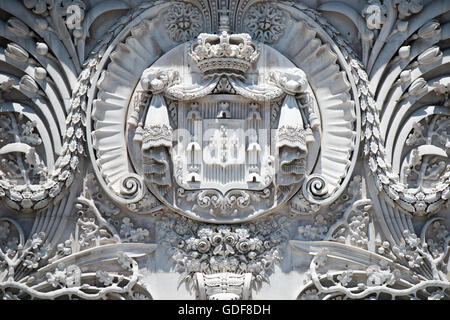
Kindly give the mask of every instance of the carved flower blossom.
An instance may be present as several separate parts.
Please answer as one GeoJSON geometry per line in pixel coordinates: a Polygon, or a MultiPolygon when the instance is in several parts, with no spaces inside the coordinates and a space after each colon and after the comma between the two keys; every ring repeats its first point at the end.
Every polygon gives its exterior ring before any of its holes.
{"type": "Polygon", "coordinates": [[[197,8],[190,4],[177,4],[169,7],[167,15],[165,24],[168,29],[170,39],[176,42],[184,42],[194,38],[198,35],[202,28],[203,24],[203,20],[202,16],[200,12],[197,8]]]}
{"type": "Polygon", "coordinates": [[[243,227],[240,227],[235,229],[235,233],[240,237],[238,238],[242,238],[244,239],[249,237],[249,230],[247,228],[243,227]]]}
{"type": "Polygon", "coordinates": [[[53,273],[49,272],[46,273],[47,281],[49,283],[54,287],[66,288],[70,288],[80,286],[81,278],[81,271],[79,267],[75,265],[70,265],[66,268],[61,262],[57,267],[53,273]]]}
{"type": "Polygon", "coordinates": [[[239,237],[234,233],[229,232],[229,233],[225,235],[225,243],[229,245],[234,246],[239,239],[239,237]]]}
{"type": "Polygon", "coordinates": [[[174,228],[175,232],[180,235],[184,235],[188,233],[190,230],[190,225],[187,219],[183,218],[176,220],[176,222],[174,228]]]}
{"type": "Polygon", "coordinates": [[[149,231],[147,229],[139,228],[134,228],[134,225],[128,217],[126,217],[122,219],[122,224],[120,228],[120,235],[125,238],[122,239],[123,242],[134,242],[143,241],[149,235],[149,231]]]}
{"type": "Polygon", "coordinates": [[[351,282],[353,275],[353,270],[346,270],[341,274],[337,276],[337,278],[341,285],[345,287],[351,282]]]}
{"type": "Polygon", "coordinates": [[[99,282],[101,282],[103,285],[108,286],[112,284],[113,282],[113,277],[106,272],[101,270],[99,270],[96,272],[96,276],[99,282]]]}
{"type": "Polygon", "coordinates": [[[33,249],[37,249],[43,242],[45,235],[43,232],[38,233],[40,234],[33,234],[31,241],[31,248],[33,249]]]}
{"type": "Polygon", "coordinates": [[[263,221],[258,224],[258,229],[261,234],[265,236],[269,235],[273,230],[276,225],[270,220],[266,220],[268,221],[263,221]]]}
{"type": "Polygon", "coordinates": [[[410,15],[419,13],[422,10],[423,6],[423,0],[395,0],[394,4],[398,5],[399,17],[400,19],[404,19],[405,17],[409,17],[410,15]]]}
{"type": "Polygon", "coordinates": [[[52,0],[23,0],[24,5],[29,9],[33,9],[32,10],[35,14],[44,15],[48,14],[48,10],[52,8],[54,5],[54,1],[52,0]]]}
{"type": "MultiPolygon", "coordinates": [[[[180,270],[189,274],[200,272],[207,274],[222,272],[252,273],[258,282],[265,280],[272,267],[281,259],[277,250],[279,245],[288,238],[286,232],[278,230],[287,228],[287,221],[282,217],[268,221],[261,221],[254,224],[231,226],[225,225],[215,226],[198,224],[193,222],[189,223],[189,227],[179,232],[176,229],[183,225],[183,218],[178,217],[166,221],[160,226],[163,231],[159,235],[170,248],[172,258],[180,270]]],[[[192,278],[186,277],[187,281],[192,278]]]]}
{"type": "Polygon", "coordinates": [[[201,226],[198,231],[198,233],[197,233],[200,238],[207,238],[212,236],[214,232],[211,227],[207,226],[201,226]]]}
{"type": "Polygon", "coordinates": [[[133,267],[133,261],[127,254],[123,252],[119,252],[118,255],[118,263],[125,269],[131,271],[133,267]]]}
{"type": "Polygon", "coordinates": [[[267,43],[272,43],[278,40],[283,34],[285,28],[284,13],[269,3],[258,3],[250,8],[245,19],[245,24],[249,33],[255,40],[267,43]]]}
{"type": "Polygon", "coordinates": [[[325,265],[328,259],[328,255],[327,257],[328,251],[325,249],[323,249],[319,251],[314,258],[315,262],[317,266],[317,267],[321,267],[325,265]]]}
{"type": "Polygon", "coordinates": [[[240,239],[236,246],[237,250],[241,253],[245,253],[249,251],[250,249],[250,243],[249,241],[245,239],[240,239]]]}
{"type": "Polygon", "coordinates": [[[46,272],[47,281],[54,287],[65,287],[66,277],[66,269],[64,265],[63,264],[59,264],[53,273],[48,272],[47,274],[46,272]]]}
{"type": "Polygon", "coordinates": [[[375,266],[369,266],[367,269],[368,278],[367,281],[367,285],[369,286],[392,285],[398,280],[400,275],[400,271],[398,270],[397,269],[391,272],[389,268],[385,270],[382,270],[379,266],[373,265],[375,266]]]}
{"type": "Polygon", "coordinates": [[[60,256],[66,256],[71,254],[72,252],[72,247],[71,249],[72,244],[71,240],[67,240],[63,243],[59,243],[57,246],[57,255],[60,256]]]}
{"type": "Polygon", "coordinates": [[[211,247],[211,243],[205,238],[203,238],[199,240],[197,246],[199,252],[201,253],[205,253],[209,251],[211,247]]]}
{"type": "Polygon", "coordinates": [[[223,243],[224,239],[223,235],[221,233],[217,232],[218,233],[214,233],[214,234],[211,238],[211,242],[213,246],[219,246],[223,243]]]}

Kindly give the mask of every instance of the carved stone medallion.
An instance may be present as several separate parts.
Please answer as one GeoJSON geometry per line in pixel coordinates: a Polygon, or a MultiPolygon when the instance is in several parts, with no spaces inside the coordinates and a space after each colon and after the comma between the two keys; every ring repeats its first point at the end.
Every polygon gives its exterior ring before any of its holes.
{"type": "MultiPolygon", "coordinates": [[[[342,173],[338,176],[327,166],[336,166],[336,161],[349,161],[354,148],[354,115],[352,111],[336,112],[331,97],[346,97],[347,83],[342,79],[343,88],[328,96],[323,94],[318,100],[313,88],[319,81],[321,85],[333,79],[332,75],[317,78],[313,73],[310,77],[279,52],[266,45],[253,41],[249,34],[231,34],[224,30],[218,34],[200,34],[197,40],[179,45],[162,56],[149,66],[144,67],[136,87],[131,91],[128,105],[123,105],[123,111],[116,108],[117,102],[108,102],[115,83],[109,79],[100,84],[99,98],[95,101],[94,118],[98,113],[104,120],[104,124],[93,132],[96,150],[117,150],[117,157],[100,156],[97,162],[105,179],[110,181],[109,187],[120,192],[120,185],[129,170],[120,171],[111,168],[127,167],[128,158],[114,147],[108,147],[110,137],[103,137],[102,131],[114,132],[111,119],[119,119],[119,113],[128,115],[127,127],[128,147],[131,163],[149,191],[170,208],[192,218],[213,222],[240,222],[250,220],[281,206],[302,188],[308,200],[315,203],[333,200],[343,188],[342,179],[348,169],[348,165],[342,167],[342,173]],[[344,137],[332,127],[347,123],[348,132],[344,137]],[[334,149],[335,158],[322,154],[320,150],[334,149]],[[335,136],[336,140],[323,143],[322,135],[335,136]],[[316,178],[323,182],[322,188],[317,185],[316,178]],[[324,118],[320,117],[322,112],[328,113],[324,118]],[[341,142],[341,151],[335,144],[341,142]],[[109,114],[109,119],[104,118],[103,114],[109,114]]],[[[135,59],[136,50],[119,52],[123,59],[135,59]]],[[[119,79],[125,76],[112,64],[108,69],[119,79]]],[[[134,43],[134,35],[127,42],[134,43]]]]}
{"type": "Polygon", "coordinates": [[[143,91],[151,95],[143,123],[137,127],[134,141],[142,141],[142,171],[148,188],[165,203],[189,216],[214,221],[242,221],[262,214],[289,199],[300,187],[305,175],[307,144],[314,141],[312,131],[303,125],[303,118],[295,95],[300,94],[308,95],[307,79],[303,72],[291,64],[291,70],[282,74],[276,69],[289,67],[289,62],[275,51],[253,42],[248,34],[229,35],[225,30],[219,35],[201,34],[196,42],[174,48],[143,73],[140,83],[143,91]],[[212,93],[220,81],[228,81],[235,94],[212,93]],[[270,68],[262,67],[258,73],[258,59],[273,59],[276,64],[270,68]],[[166,101],[169,97],[176,105],[176,118],[171,119],[166,101]],[[277,103],[281,103],[280,116],[270,120],[277,103]],[[186,64],[179,64],[176,59],[181,56],[187,57],[186,64]],[[279,158],[283,160],[279,164],[274,160],[279,158]]]}
{"type": "Polygon", "coordinates": [[[245,0],[116,0],[0,0],[0,299],[269,299],[450,299],[450,235],[449,231],[450,175],[450,76],[450,4],[449,0],[285,1],[245,0]]]}

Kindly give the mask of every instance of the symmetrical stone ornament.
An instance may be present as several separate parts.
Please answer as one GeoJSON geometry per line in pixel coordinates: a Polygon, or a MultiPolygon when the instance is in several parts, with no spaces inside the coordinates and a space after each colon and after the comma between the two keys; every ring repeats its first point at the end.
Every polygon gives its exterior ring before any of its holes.
{"type": "Polygon", "coordinates": [[[278,40],[283,34],[286,24],[285,18],[286,12],[267,2],[255,2],[246,13],[245,23],[247,30],[255,40],[266,43],[272,43],[278,40]]]}
{"type": "Polygon", "coordinates": [[[370,0],[362,3],[310,1],[279,2],[194,0],[190,1],[60,1],[1,1],[0,95],[0,299],[10,299],[304,299],[450,299],[449,243],[450,143],[448,16],[450,5],[447,0],[370,0]]]}

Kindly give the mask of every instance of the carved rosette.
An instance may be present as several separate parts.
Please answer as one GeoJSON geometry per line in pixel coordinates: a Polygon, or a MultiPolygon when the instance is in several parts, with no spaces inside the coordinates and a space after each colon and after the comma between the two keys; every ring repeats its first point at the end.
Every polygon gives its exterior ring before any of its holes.
{"type": "Polygon", "coordinates": [[[168,11],[165,15],[165,25],[169,31],[169,35],[170,39],[176,42],[183,42],[188,41],[196,37],[201,31],[204,25],[204,20],[202,15],[197,7],[191,4],[187,3],[175,3],[169,7],[168,11]]]}
{"type": "Polygon", "coordinates": [[[277,8],[268,2],[260,2],[251,6],[246,13],[244,23],[246,29],[255,40],[266,43],[273,43],[283,36],[286,25],[286,12],[277,8]]]}

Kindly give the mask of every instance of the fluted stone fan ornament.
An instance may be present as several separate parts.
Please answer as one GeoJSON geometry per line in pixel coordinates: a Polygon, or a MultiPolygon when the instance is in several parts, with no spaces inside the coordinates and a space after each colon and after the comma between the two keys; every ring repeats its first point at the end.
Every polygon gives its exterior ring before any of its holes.
{"type": "Polygon", "coordinates": [[[373,0],[354,2],[297,1],[293,2],[192,0],[188,1],[69,1],[0,1],[0,236],[0,299],[324,299],[449,299],[449,200],[450,196],[449,131],[448,23],[450,4],[445,0],[373,0]]]}

